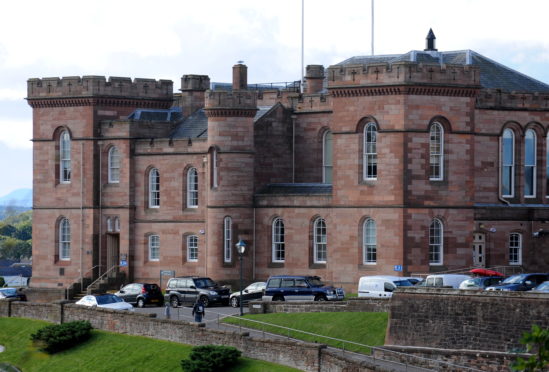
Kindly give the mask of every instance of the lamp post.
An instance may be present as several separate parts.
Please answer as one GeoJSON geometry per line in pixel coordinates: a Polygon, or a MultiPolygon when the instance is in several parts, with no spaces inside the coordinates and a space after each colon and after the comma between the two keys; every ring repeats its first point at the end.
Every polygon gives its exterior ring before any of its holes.
{"type": "Polygon", "coordinates": [[[243,267],[242,265],[243,255],[245,251],[246,246],[245,242],[241,239],[236,244],[236,248],[239,256],[240,266],[240,297],[239,301],[240,309],[240,316],[243,316],[243,295],[242,291],[243,289],[243,267]]]}

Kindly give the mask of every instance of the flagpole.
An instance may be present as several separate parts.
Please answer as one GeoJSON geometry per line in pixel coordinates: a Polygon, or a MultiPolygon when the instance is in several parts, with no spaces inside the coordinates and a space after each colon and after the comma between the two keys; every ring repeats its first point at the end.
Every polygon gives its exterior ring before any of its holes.
{"type": "Polygon", "coordinates": [[[371,54],[373,57],[374,53],[374,0],[371,0],[371,54]]]}
{"type": "Polygon", "coordinates": [[[304,79],[304,0],[302,0],[302,17],[301,38],[301,76],[300,93],[303,93],[304,79]]]}

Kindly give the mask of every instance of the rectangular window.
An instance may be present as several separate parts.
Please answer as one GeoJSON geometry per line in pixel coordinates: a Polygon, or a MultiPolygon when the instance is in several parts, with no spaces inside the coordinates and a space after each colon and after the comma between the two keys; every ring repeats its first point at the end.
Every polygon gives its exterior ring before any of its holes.
{"type": "Polygon", "coordinates": [[[197,262],[198,260],[198,237],[196,236],[188,236],[187,239],[187,253],[188,261],[191,262],[197,262]]]}
{"type": "Polygon", "coordinates": [[[365,222],[363,231],[364,253],[364,264],[371,265],[376,264],[377,260],[377,253],[376,230],[376,225],[374,220],[369,219],[365,222]]]}
{"type": "Polygon", "coordinates": [[[224,248],[223,246],[224,252],[224,262],[231,262],[232,260],[232,219],[229,217],[225,217],[224,222],[224,248]]]}
{"type": "Polygon", "coordinates": [[[512,265],[521,265],[521,257],[522,243],[521,234],[517,233],[511,233],[509,239],[509,264],[512,265]]]}
{"type": "Polygon", "coordinates": [[[196,168],[191,168],[187,174],[187,208],[198,208],[198,176],[196,168]]]}
{"type": "Polygon", "coordinates": [[[159,255],[160,243],[159,236],[157,235],[150,235],[149,238],[149,244],[148,242],[149,248],[149,260],[152,261],[159,261],[159,255]]]}
{"type": "Polygon", "coordinates": [[[273,262],[284,262],[285,258],[285,238],[284,223],[282,219],[278,218],[273,222],[272,231],[272,258],[273,262]]]}
{"type": "Polygon", "coordinates": [[[319,219],[315,222],[314,233],[314,263],[327,263],[327,233],[326,224],[323,219],[319,219]]]}
{"type": "Polygon", "coordinates": [[[430,180],[443,180],[443,131],[442,126],[438,123],[434,123],[431,128],[430,133],[430,180]]]}

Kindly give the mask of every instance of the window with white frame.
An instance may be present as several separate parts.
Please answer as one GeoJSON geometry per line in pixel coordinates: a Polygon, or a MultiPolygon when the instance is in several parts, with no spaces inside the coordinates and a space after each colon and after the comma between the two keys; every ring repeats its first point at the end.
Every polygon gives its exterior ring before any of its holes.
{"type": "Polygon", "coordinates": [[[329,131],[325,131],[323,138],[323,183],[332,183],[333,161],[333,134],[329,131]]]}
{"type": "Polygon", "coordinates": [[[60,260],[70,260],[71,248],[71,232],[70,223],[67,218],[63,218],[59,224],[59,256],[60,260]]]}
{"type": "Polygon", "coordinates": [[[113,226],[112,219],[109,217],[108,217],[106,222],[107,224],[107,230],[108,232],[112,232],[113,230],[113,226]]]}
{"type": "Polygon", "coordinates": [[[525,136],[525,148],[524,171],[524,193],[525,197],[535,197],[536,191],[536,168],[537,164],[536,157],[536,135],[533,129],[527,129],[525,136]]]}
{"type": "Polygon", "coordinates": [[[160,204],[160,178],[158,169],[154,168],[149,171],[149,208],[159,208],[160,204]]]}
{"type": "Polygon", "coordinates": [[[224,262],[231,262],[232,258],[232,221],[231,217],[225,217],[224,219],[223,230],[223,244],[224,258],[224,262]]]}
{"type": "Polygon", "coordinates": [[[116,232],[120,232],[120,219],[117,217],[115,217],[114,220],[114,231],[116,232]]]}
{"type": "Polygon", "coordinates": [[[429,265],[443,265],[443,227],[441,221],[437,219],[433,219],[430,225],[429,232],[429,265]]]}
{"type": "Polygon", "coordinates": [[[509,265],[521,265],[522,261],[522,235],[519,233],[511,233],[509,236],[509,265]]]}
{"type": "Polygon", "coordinates": [[[71,141],[70,136],[68,131],[63,131],[60,135],[60,183],[70,183],[71,179],[71,141]]]}
{"type": "Polygon", "coordinates": [[[363,264],[368,265],[376,264],[377,260],[377,241],[376,222],[372,219],[367,219],[363,225],[363,264]]]}
{"type": "Polygon", "coordinates": [[[118,148],[113,146],[109,149],[108,156],[108,183],[119,183],[120,177],[120,158],[118,148]]]}
{"type": "Polygon", "coordinates": [[[510,129],[505,129],[503,133],[501,147],[502,147],[501,166],[501,191],[503,197],[514,197],[514,176],[515,172],[514,139],[514,132],[510,129]]]}
{"type": "Polygon", "coordinates": [[[443,152],[443,137],[444,132],[441,124],[436,122],[431,125],[430,132],[430,180],[443,180],[443,165],[444,161],[443,152]]]}
{"type": "Polygon", "coordinates": [[[375,123],[368,123],[364,130],[363,158],[363,180],[377,180],[377,128],[375,123]]]}
{"type": "Polygon", "coordinates": [[[313,254],[314,256],[314,263],[327,263],[327,229],[326,225],[325,220],[321,218],[317,218],[314,223],[314,250],[313,254]]]}
{"type": "Polygon", "coordinates": [[[160,239],[158,235],[149,235],[148,240],[149,256],[149,260],[152,261],[159,261],[160,255],[159,256],[160,250],[160,239]]]}
{"type": "Polygon", "coordinates": [[[190,262],[197,262],[198,260],[198,237],[194,235],[191,235],[187,237],[187,260],[190,262]]]}
{"type": "Polygon", "coordinates": [[[198,208],[198,173],[196,168],[190,168],[187,173],[187,208],[198,208]]]}
{"type": "Polygon", "coordinates": [[[285,229],[283,220],[280,218],[276,218],[272,224],[272,262],[285,262],[285,229]]]}

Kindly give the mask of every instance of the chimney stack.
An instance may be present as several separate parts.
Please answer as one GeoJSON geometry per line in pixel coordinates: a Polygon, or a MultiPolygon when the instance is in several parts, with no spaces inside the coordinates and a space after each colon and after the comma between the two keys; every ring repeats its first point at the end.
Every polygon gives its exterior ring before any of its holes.
{"type": "Polygon", "coordinates": [[[309,94],[319,93],[323,90],[324,74],[324,67],[321,65],[307,65],[306,70],[306,82],[307,88],[306,93],[309,94]]]}
{"type": "Polygon", "coordinates": [[[243,61],[238,61],[236,65],[233,66],[233,80],[232,89],[235,90],[247,90],[247,66],[243,64],[243,61]]]}

